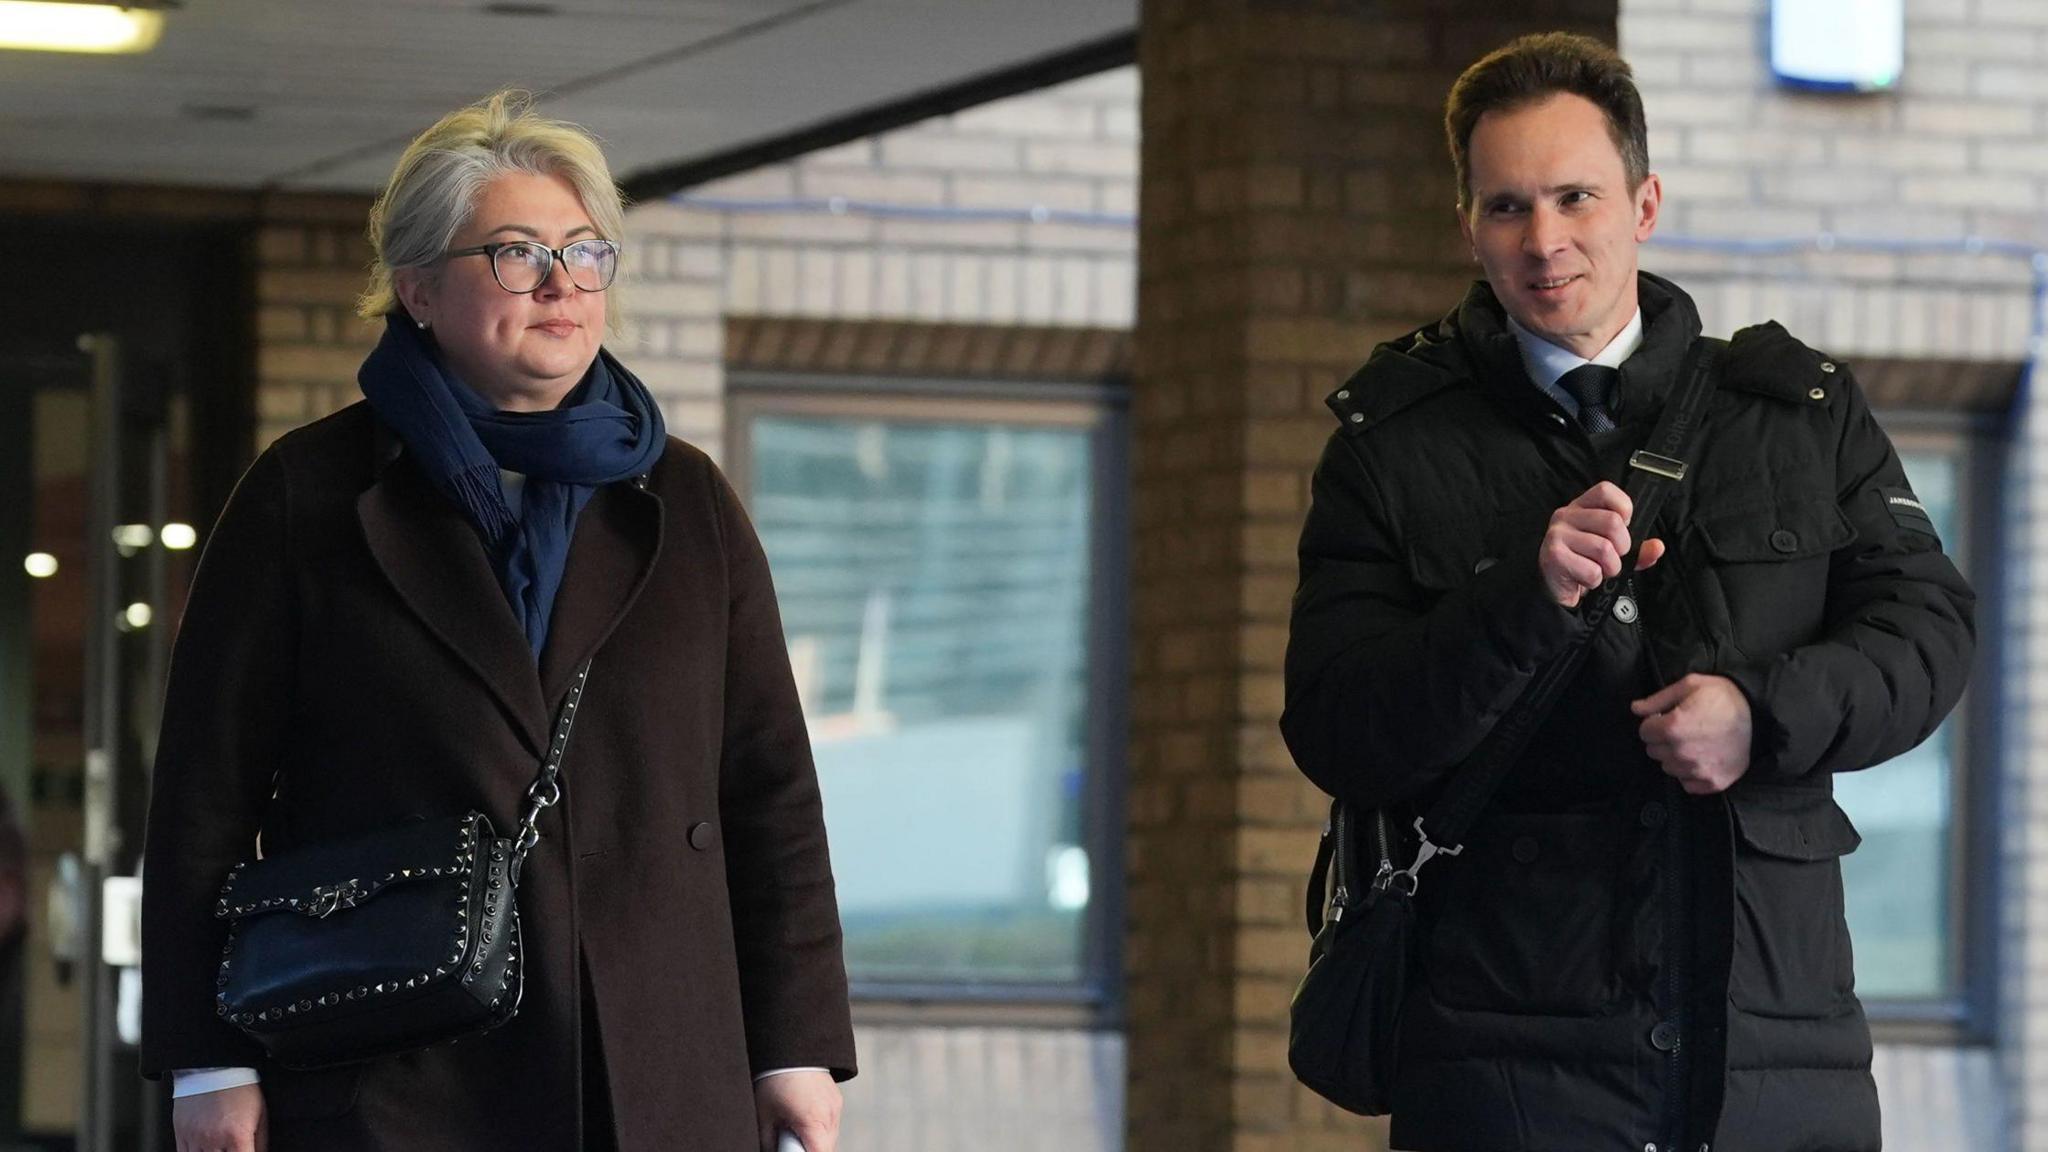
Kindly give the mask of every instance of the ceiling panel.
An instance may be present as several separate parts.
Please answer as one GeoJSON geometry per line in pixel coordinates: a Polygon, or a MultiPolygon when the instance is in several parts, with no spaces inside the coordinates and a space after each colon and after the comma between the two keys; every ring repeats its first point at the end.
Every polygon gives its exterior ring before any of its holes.
{"type": "Polygon", "coordinates": [[[554,0],[552,16],[492,15],[481,0],[192,0],[169,13],[159,48],[137,57],[86,57],[0,51],[0,176],[258,187],[375,190],[406,140],[439,114],[495,88],[514,85],[549,93],[544,110],[586,124],[603,137],[618,175],[696,160],[1011,67],[1126,31],[1136,24],[1134,0],[554,0]]]}

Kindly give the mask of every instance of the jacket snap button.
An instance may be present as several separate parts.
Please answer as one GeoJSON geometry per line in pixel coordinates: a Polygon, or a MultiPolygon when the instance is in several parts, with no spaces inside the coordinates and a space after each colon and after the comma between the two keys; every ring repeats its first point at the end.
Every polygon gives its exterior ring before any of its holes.
{"type": "Polygon", "coordinates": [[[1661,826],[1665,821],[1668,814],[1665,805],[1658,801],[1651,801],[1644,804],[1639,814],[1639,821],[1642,827],[1649,829],[1654,829],[1661,826]]]}
{"type": "Polygon", "coordinates": [[[1786,529],[1780,529],[1773,532],[1770,537],[1770,544],[1776,550],[1782,553],[1790,553],[1797,550],[1799,543],[1799,538],[1796,533],[1786,529]]]}
{"type": "Polygon", "coordinates": [[[700,822],[695,824],[688,830],[687,839],[692,848],[699,850],[706,850],[712,845],[714,834],[711,825],[707,822],[700,822]]]}
{"type": "Polygon", "coordinates": [[[1527,836],[1516,838],[1512,845],[1511,851],[1513,859],[1519,863],[1526,865],[1535,862],[1539,854],[1539,847],[1535,839],[1527,836]]]}
{"type": "Polygon", "coordinates": [[[1475,575],[1485,572],[1498,563],[1497,557],[1483,557],[1474,564],[1473,571],[1475,575]]]}
{"type": "Polygon", "coordinates": [[[1366,419],[1363,413],[1354,412],[1350,414],[1349,418],[1352,423],[1361,423],[1366,419]]]}
{"type": "Polygon", "coordinates": [[[1651,1031],[1650,1040],[1653,1047],[1662,1052],[1673,1052],[1679,1047],[1680,1035],[1677,1025],[1667,1022],[1660,1022],[1651,1031]]]}
{"type": "Polygon", "coordinates": [[[1837,366],[1833,362],[1823,361],[1820,366],[1821,372],[1832,374],[1837,370],[1837,366]]]}

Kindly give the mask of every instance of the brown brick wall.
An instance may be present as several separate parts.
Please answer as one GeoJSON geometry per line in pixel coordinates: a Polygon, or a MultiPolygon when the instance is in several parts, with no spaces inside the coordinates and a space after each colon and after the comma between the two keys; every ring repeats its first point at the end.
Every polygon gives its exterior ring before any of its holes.
{"type": "Polygon", "coordinates": [[[342,408],[360,398],[355,379],[357,369],[381,332],[380,326],[357,320],[353,304],[366,285],[370,254],[363,228],[370,202],[367,198],[346,198],[305,204],[283,201],[267,211],[255,230],[255,356],[257,383],[256,446],[257,450],[293,428],[342,408]]]}
{"type": "Polygon", "coordinates": [[[1133,700],[1128,861],[1129,1149],[1133,1152],[1310,1152],[1367,1147],[1381,1129],[1341,1114],[1294,1084],[1285,1064],[1286,1005],[1306,955],[1298,898],[1324,804],[1294,768],[1277,732],[1287,620],[1310,470],[1332,423],[1320,401],[1381,340],[1445,312],[1473,274],[1452,215],[1453,186],[1440,128],[1441,102],[1457,72],[1485,51],[1520,32],[1568,26],[1613,40],[1614,0],[1547,0],[1510,6],[1476,0],[1269,4],[1251,0],[1147,0],[1141,19],[1142,173],[1134,411],[1133,700]]]}

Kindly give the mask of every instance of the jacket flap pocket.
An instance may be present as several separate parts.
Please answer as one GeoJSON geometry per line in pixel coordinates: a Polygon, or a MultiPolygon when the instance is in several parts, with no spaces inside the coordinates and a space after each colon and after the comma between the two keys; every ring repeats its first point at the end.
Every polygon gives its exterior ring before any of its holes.
{"type": "Polygon", "coordinates": [[[1739,788],[1729,793],[1730,804],[1741,839],[1756,851],[1779,858],[1798,861],[1817,861],[1839,857],[1854,851],[1862,840],[1849,818],[1828,793],[1812,790],[1739,788]]]}
{"type": "Polygon", "coordinates": [[[1407,551],[1410,577],[1422,587],[1442,592],[1458,587],[1506,558],[1526,555],[1533,559],[1541,543],[1552,509],[1540,508],[1501,513],[1487,520],[1467,520],[1436,528],[1416,537],[1407,551]]]}
{"type": "Polygon", "coordinates": [[[1856,528],[1832,498],[1792,497],[1741,512],[1698,518],[1694,529],[1711,558],[1725,562],[1759,562],[1784,561],[1826,554],[1855,540],[1856,528]]]}
{"type": "Polygon", "coordinates": [[[217,919],[236,919],[286,911],[319,918],[356,905],[393,886],[469,870],[476,846],[492,837],[491,825],[479,812],[462,817],[410,822],[357,838],[296,848],[277,856],[244,862],[230,872],[215,908],[217,919]]]}

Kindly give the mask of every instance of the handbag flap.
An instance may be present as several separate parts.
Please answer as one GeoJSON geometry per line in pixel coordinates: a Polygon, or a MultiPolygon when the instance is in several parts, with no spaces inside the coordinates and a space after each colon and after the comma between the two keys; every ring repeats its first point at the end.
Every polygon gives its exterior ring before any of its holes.
{"type": "Polygon", "coordinates": [[[471,867],[476,846],[493,838],[493,827],[480,811],[460,817],[409,822],[358,838],[298,847],[276,857],[243,862],[232,870],[222,888],[215,912],[218,919],[240,919],[278,911],[320,917],[354,906],[388,888],[416,880],[465,872],[471,867]]]}

